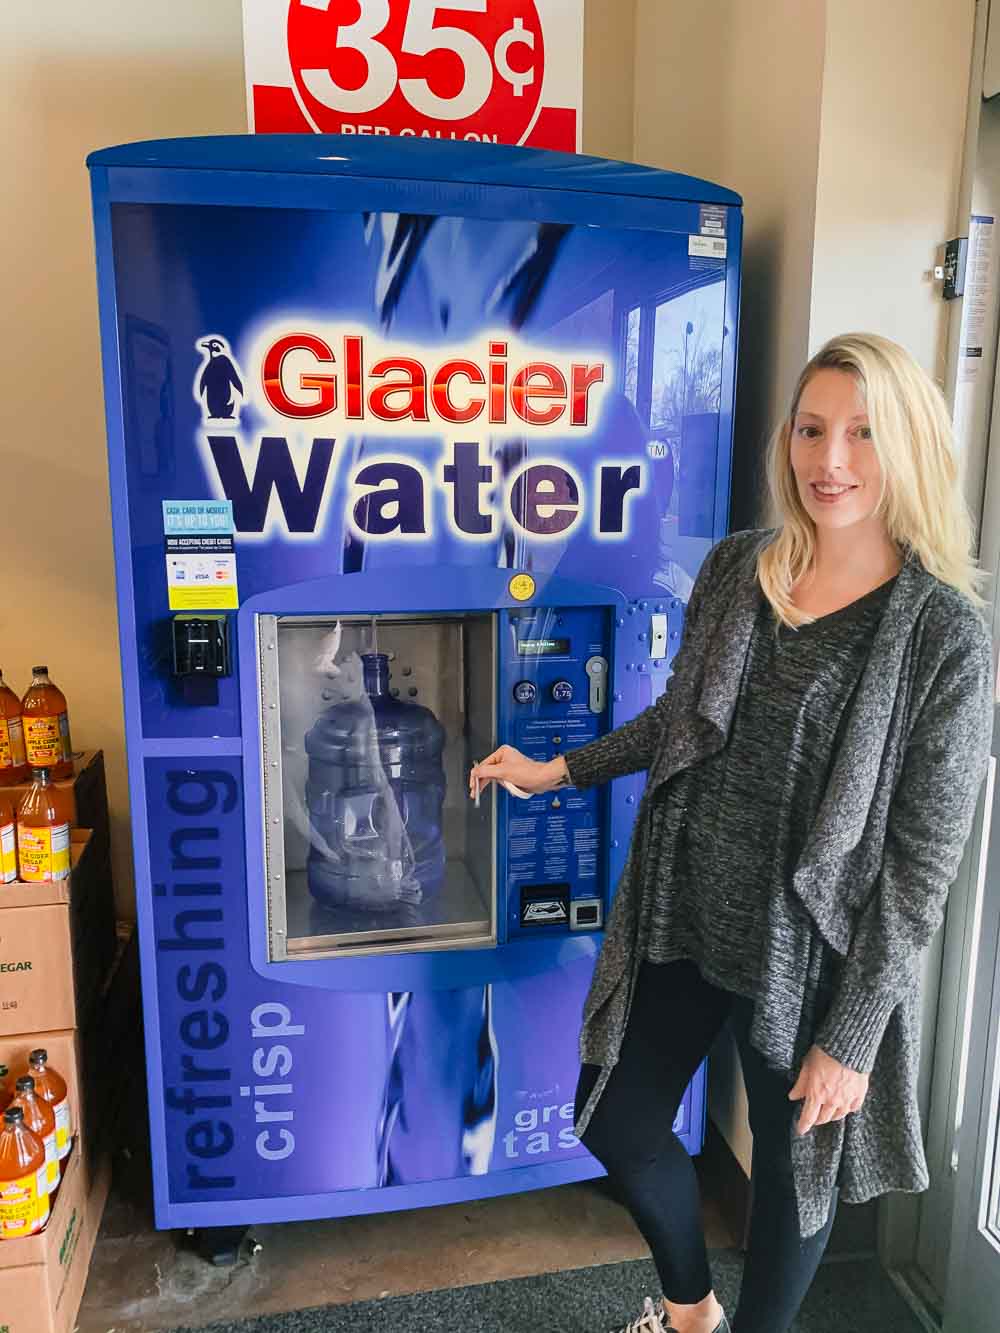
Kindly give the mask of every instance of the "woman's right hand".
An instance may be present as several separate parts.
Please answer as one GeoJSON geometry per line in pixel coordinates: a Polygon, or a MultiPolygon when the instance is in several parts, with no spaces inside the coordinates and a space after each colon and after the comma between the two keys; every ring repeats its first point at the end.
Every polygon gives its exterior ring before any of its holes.
{"type": "Polygon", "coordinates": [[[566,784],[568,772],[562,755],[546,762],[532,760],[513,747],[503,745],[472,768],[470,775],[470,795],[475,796],[475,784],[478,779],[481,790],[491,781],[508,782],[530,794],[538,794],[566,784]]]}

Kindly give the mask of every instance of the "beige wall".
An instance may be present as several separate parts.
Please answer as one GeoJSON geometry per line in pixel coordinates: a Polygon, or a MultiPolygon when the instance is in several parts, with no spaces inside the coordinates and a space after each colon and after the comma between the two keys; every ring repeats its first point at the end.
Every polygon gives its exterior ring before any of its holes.
{"type": "Polygon", "coordinates": [[[585,0],[583,152],[600,156],[633,161],[634,78],[636,21],[637,0],[585,0]]]}
{"type": "Polygon", "coordinates": [[[943,377],[947,348],[947,308],[931,275],[942,243],[954,234],[962,165],[975,12],[975,0],[839,0],[828,6],[809,337],[812,351],[834,334],[851,329],[873,329],[905,344],[928,371],[943,377]]]}
{"type": "Polygon", "coordinates": [[[806,357],[807,349],[826,10],[822,0],[703,0],[697,5],[666,4],[659,0],[639,0],[636,19],[635,156],[640,161],[710,179],[740,192],[744,199],[745,237],[733,492],[735,525],[742,526],[755,522],[759,452],[806,357]]]}
{"type": "Polygon", "coordinates": [[[75,745],[105,748],[111,787],[117,892],[122,910],[133,909],[115,604],[86,154],[97,147],[131,139],[245,130],[239,0],[184,0],[137,5],[118,0],[51,0],[45,4],[0,6],[0,80],[4,89],[3,137],[9,183],[0,200],[2,288],[8,312],[1,335],[0,390],[8,406],[0,442],[3,494],[0,521],[4,595],[0,599],[0,667],[16,689],[25,689],[33,662],[45,661],[68,697],[75,745]]]}

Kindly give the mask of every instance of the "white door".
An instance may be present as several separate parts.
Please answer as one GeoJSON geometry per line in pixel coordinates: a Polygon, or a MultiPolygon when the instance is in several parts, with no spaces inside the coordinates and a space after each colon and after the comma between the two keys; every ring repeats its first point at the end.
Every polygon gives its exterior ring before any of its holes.
{"type": "MultiPolygon", "coordinates": [[[[970,997],[958,1064],[955,1103],[957,1155],[951,1249],[942,1333],[995,1333],[1000,1326],[1000,978],[1000,775],[998,771],[1000,732],[995,709],[992,751],[987,779],[971,838],[973,897],[967,920],[971,935],[970,966],[973,972],[962,981],[968,986],[970,997]]],[[[994,645],[1000,642],[1000,396],[995,390],[978,560],[993,575],[984,591],[990,602],[994,645]]],[[[994,703],[1000,702],[1000,674],[995,684],[994,703]]]]}
{"type": "Polygon", "coordinates": [[[1000,728],[995,727],[993,756],[986,788],[982,820],[979,895],[981,914],[964,1102],[958,1159],[959,1172],[943,1333],[995,1333],[1000,1324],[1000,1091],[1000,783],[997,779],[997,753],[1000,728]]]}

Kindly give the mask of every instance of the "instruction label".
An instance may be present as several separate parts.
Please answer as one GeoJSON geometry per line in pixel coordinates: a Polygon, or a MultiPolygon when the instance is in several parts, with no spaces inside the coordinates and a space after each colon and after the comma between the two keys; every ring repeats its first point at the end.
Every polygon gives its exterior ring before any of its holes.
{"type": "Polygon", "coordinates": [[[175,611],[230,610],[239,608],[232,505],[231,501],[192,501],[170,500],[163,502],[166,570],[169,608],[175,611]]]}
{"type": "Polygon", "coordinates": [[[959,383],[973,383],[979,378],[983,364],[984,348],[991,309],[994,236],[995,220],[992,216],[972,215],[970,222],[964,303],[962,319],[959,376],[959,383]]]}
{"type": "Polygon", "coordinates": [[[708,205],[702,204],[699,209],[699,230],[701,235],[708,236],[725,237],[726,233],[727,208],[722,205],[708,205]]]}

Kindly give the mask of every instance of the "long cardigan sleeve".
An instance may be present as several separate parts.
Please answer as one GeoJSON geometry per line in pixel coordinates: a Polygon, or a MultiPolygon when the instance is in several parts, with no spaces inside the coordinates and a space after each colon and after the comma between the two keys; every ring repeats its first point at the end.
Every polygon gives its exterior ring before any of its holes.
{"type": "Polygon", "coordinates": [[[949,889],[957,872],[973,820],[978,795],[988,762],[993,719],[991,648],[984,625],[972,637],[963,635],[963,648],[949,650],[938,641],[938,663],[904,750],[900,775],[889,806],[882,864],[869,899],[859,914],[830,1009],[816,1036],[816,1044],[846,1067],[870,1073],[891,1012],[919,983],[920,957],[942,921],[949,889]]]}
{"type": "Polygon", "coordinates": [[[722,541],[707,554],[700,568],[694,584],[685,614],[681,643],[672,665],[672,675],[659,699],[633,719],[606,735],[565,755],[565,760],[572,785],[581,788],[605,783],[612,779],[648,769],[664,739],[671,703],[671,682],[681,663],[691,651],[691,637],[707,590],[711,585],[713,565],[722,541]]]}

